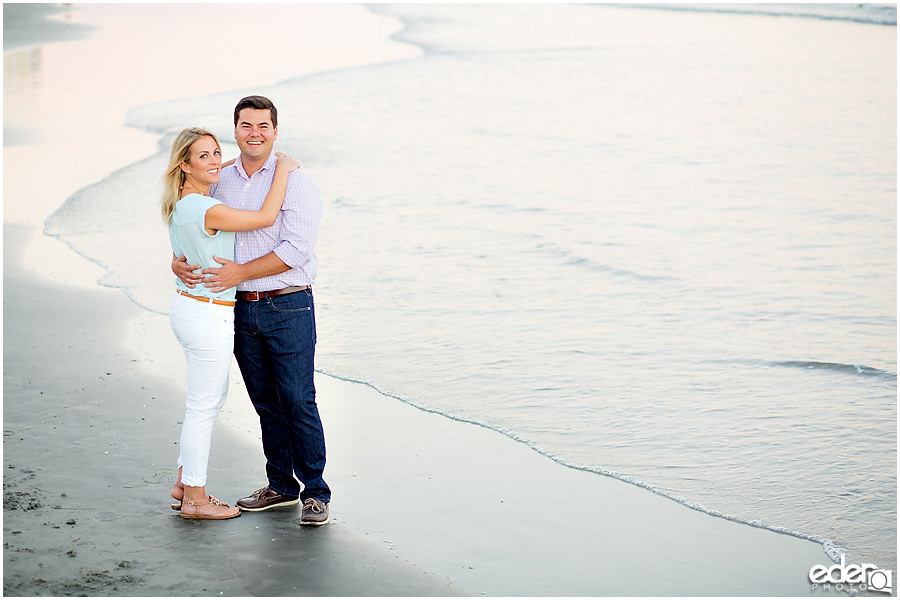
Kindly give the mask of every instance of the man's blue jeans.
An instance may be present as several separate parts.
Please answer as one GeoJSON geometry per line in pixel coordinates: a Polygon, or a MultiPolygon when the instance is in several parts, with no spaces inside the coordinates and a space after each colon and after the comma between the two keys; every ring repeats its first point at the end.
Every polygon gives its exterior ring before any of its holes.
{"type": "Polygon", "coordinates": [[[235,355],[250,397],[260,419],[263,448],[267,461],[266,470],[270,489],[284,496],[319,499],[324,502],[330,502],[331,492],[323,478],[326,456],[324,433],[316,402],[314,382],[314,361],[316,337],[313,292],[309,290],[253,301],[238,300],[235,307],[235,355]],[[304,484],[302,493],[294,475],[304,484]]]}

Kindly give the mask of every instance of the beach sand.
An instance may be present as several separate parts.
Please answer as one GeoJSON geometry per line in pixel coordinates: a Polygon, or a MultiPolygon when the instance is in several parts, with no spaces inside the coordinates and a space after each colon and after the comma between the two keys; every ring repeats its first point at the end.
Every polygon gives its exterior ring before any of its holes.
{"type": "MultiPolygon", "coordinates": [[[[342,596],[433,595],[460,593],[435,576],[390,555],[373,539],[357,534],[338,519],[334,525],[312,530],[298,527],[299,510],[272,511],[223,522],[185,521],[169,508],[168,492],[174,480],[171,462],[176,455],[183,390],[178,382],[148,375],[124,345],[127,321],[142,311],[116,290],[93,291],[53,284],[23,269],[17,249],[30,233],[25,226],[4,226],[4,594],[15,596],[46,595],[342,596]]],[[[230,502],[264,482],[262,451],[225,427],[215,429],[209,491],[230,502]]]]}
{"type": "MultiPolygon", "coordinates": [[[[184,395],[183,361],[165,316],[142,311],[118,291],[93,284],[100,269],[39,232],[44,218],[73,188],[92,175],[67,165],[47,189],[33,190],[37,155],[75,147],[76,139],[50,139],[4,150],[4,591],[5,595],[196,596],[374,596],[486,595],[493,596],[810,596],[807,574],[812,565],[830,563],[819,544],[703,514],[625,482],[565,467],[500,433],[418,409],[365,386],[317,374],[317,389],[330,457],[325,475],[334,492],[331,525],[309,529],[297,526],[297,508],[247,514],[226,522],[185,522],[169,506],[184,395]]],[[[209,491],[228,503],[265,483],[264,463],[253,411],[237,376],[212,440],[209,491]]],[[[130,143],[151,146],[144,133],[118,138],[119,149],[93,167],[100,172],[130,143]]]]}

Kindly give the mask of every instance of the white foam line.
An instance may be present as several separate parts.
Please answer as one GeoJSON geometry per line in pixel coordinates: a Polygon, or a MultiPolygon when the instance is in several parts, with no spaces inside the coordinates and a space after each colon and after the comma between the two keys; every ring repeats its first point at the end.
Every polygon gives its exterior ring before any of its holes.
{"type": "Polygon", "coordinates": [[[826,555],[835,563],[839,563],[842,556],[846,555],[846,550],[835,545],[830,539],[817,535],[800,532],[774,525],[766,525],[757,520],[748,520],[732,515],[727,515],[716,510],[706,508],[699,503],[692,502],[683,497],[665,492],[651,485],[614,471],[571,463],[545,450],[536,442],[529,440],[510,430],[492,425],[477,419],[468,418],[425,406],[402,396],[389,392],[370,382],[340,375],[321,369],[315,369],[320,373],[344,381],[368,386],[380,394],[400,401],[422,411],[439,415],[453,420],[478,426],[498,433],[527,446],[564,467],[608,477],[642,488],[693,510],[730,521],[821,544],[826,555]]]}

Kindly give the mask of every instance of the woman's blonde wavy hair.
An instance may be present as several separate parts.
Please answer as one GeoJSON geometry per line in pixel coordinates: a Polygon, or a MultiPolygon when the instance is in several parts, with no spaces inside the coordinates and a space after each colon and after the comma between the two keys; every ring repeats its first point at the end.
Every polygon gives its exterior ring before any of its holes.
{"type": "Polygon", "coordinates": [[[163,189],[161,207],[161,212],[163,220],[167,226],[171,223],[171,219],[177,202],[180,198],[180,192],[185,180],[185,174],[180,166],[182,162],[189,163],[191,156],[191,147],[198,139],[208,136],[214,140],[217,146],[221,150],[218,140],[212,132],[201,128],[192,127],[182,130],[174,140],[171,151],[168,166],[162,179],[162,185],[163,189]]]}

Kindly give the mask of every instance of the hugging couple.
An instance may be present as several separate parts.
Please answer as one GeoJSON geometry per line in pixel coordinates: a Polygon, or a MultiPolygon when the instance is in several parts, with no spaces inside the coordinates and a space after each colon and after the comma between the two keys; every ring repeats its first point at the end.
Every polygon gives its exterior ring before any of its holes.
{"type": "Polygon", "coordinates": [[[178,462],[178,477],[171,494],[182,517],[190,519],[226,519],[239,516],[242,511],[260,511],[302,503],[301,525],[323,525],[328,522],[331,492],[323,477],[326,458],[324,434],[316,403],[314,381],[316,330],[312,288],[317,270],[315,250],[323,204],[314,185],[291,157],[273,151],[278,132],[277,109],[267,97],[247,96],[239,101],[234,110],[234,136],[240,150],[239,158],[223,163],[219,143],[214,133],[198,128],[186,128],[175,139],[163,181],[162,215],[168,229],[173,252],[172,270],[177,277],[169,314],[172,328],[187,358],[187,395],[178,462]],[[259,417],[268,484],[230,506],[205,492],[212,427],[226,400],[232,353],[236,358],[249,395],[259,417]]]}

